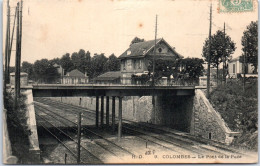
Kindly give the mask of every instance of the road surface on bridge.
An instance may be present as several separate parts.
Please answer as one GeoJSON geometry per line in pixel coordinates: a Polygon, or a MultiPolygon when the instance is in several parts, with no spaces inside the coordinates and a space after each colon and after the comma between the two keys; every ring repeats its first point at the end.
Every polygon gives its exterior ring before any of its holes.
{"type": "Polygon", "coordinates": [[[133,85],[110,85],[88,84],[37,84],[33,84],[33,95],[36,97],[43,97],[66,96],[141,96],[164,95],[194,95],[195,86],[157,86],[151,87],[153,86],[133,85]]]}

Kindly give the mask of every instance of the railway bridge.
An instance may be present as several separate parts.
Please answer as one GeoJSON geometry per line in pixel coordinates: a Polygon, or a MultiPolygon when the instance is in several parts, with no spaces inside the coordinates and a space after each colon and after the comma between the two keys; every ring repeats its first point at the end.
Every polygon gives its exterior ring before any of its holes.
{"type": "Polygon", "coordinates": [[[85,84],[87,85],[81,84],[76,85],[62,84],[33,84],[32,87],[33,87],[32,91],[34,97],[52,97],[85,96],[96,96],[96,127],[99,127],[99,121],[102,127],[104,124],[104,98],[106,98],[106,125],[109,125],[109,99],[112,98],[112,129],[115,129],[115,100],[117,97],[119,102],[118,111],[118,139],[120,139],[122,135],[122,98],[125,96],[162,96],[170,98],[175,98],[179,96],[194,96],[195,92],[195,86],[158,86],[150,87],[152,86],[129,85],[100,85],[96,84],[96,85],[91,84],[91,85],[85,84]],[[99,97],[101,100],[101,108],[99,108],[99,97]],[[99,109],[101,114],[99,117],[99,109]]]}
{"type": "MultiPolygon", "coordinates": [[[[155,132],[153,127],[159,127],[161,126],[144,123],[140,123],[140,125],[131,123],[131,126],[124,119],[124,127],[122,121],[122,112],[126,113],[129,109],[122,109],[125,103],[122,102],[124,96],[139,96],[136,98],[143,96],[155,96],[151,112],[148,113],[151,114],[155,113],[156,118],[162,118],[163,125],[168,125],[170,130],[183,131],[188,134],[191,139],[194,135],[195,142],[204,138],[228,144],[233,141],[233,136],[236,134],[229,129],[219,114],[212,107],[201,90],[202,87],[188,86],[157,86],[153,87],[149,86],[129,85],[101,85],[85,84],[81,85],[57,84],[34,84],[30,85],[26,84],[21,86],[21,92],[27,96],[28,116],[28,124],[31,131],[30,139],[31,153],[39,158],[39,145],[36,120],[35,116],[37,116],[44,121],[46,115],[51,119],[50,124],[56,123],[56,113],[49,109],[39,109],[41,106],[48,105],[47,99],[37,99],[37,97],[62,97],[66,97],[65,100],[75,97],[79,97],[79,101],[84,96],[91,98],[91,111],[89,110],[88,118],[91,122],[87,120],[84,121],[85,125],[90,124],[95,126],[98,131],[99,127],[104,125],[109,126],[111,124],[112,129],[114,132],[116,127],[115,124],[116,120],[118,125],[118,140],[120,140],[122,136],[122,128],[125,133],[138,135],[138,139],[142,139],[141,144],[147,140],[155,145],[164,145],[149,139],[151,138],[160,141],[166,137],[165,135],[156,133],[158,136],[150,135],[144,126],[148,125],[151,131],[155,132]],[[36,105],[38,110],[36,113],[33,106],[36,105]],[[118,115],[116,119],[115,112],[118,111],[118,115]],[[96,101],[92,103],[92,98],[96,101]],[[184,126],[184,130],[179,128],[184,126]]],[[[70,121],[74,123],[72,115],[75,115],[75,112],[82,112],[76,109],[82,109],[79,107],[75,108],[71,105],[63,106],[64,110],[57,115],[58,119],[62,118],[66,114],[70,119],[65,118],[65,119],[58,122],[59,126],[64,121],[70,121]],[[73,108],[73,111],[68,111],[73,108]],[[70,109],[65,108],[70,107],[70,109]]],[[[184,145],[186,149],[194,149],[194,147],[186,145],[186,143],[180,145],[172,140],[172,138],[169,140],[167,135],[166,142],[175,147],[170,150],[175,150],[177,146],[182,149],[184,145]]],[[[169,131],[159,129],[161,134],[169,131]]],[[[11,84],[10,91],[15,87],[11,84]]],[[[179,135],[181,141],[183,136],[183,134],[179,135]]],[[[124,139],[119,142],[119,144],[125,141],[124,139]]],[[[100,135],[95,135],[101,139],[100,135]]],[[[56,106],[52,108],[57,108],[60,106],[56,106]]],[[[56,105],[54,101],[52,105],[56,105]]],[[[149,102],[149,106],[153,103],[149,102]]],[[[142,110],[143,106],[139,108],[142,110]]],[[[84,115],[86,119],[88,116],[84,115]]],[[[87,130],[85,127],[83,131],[87,130]]]]}

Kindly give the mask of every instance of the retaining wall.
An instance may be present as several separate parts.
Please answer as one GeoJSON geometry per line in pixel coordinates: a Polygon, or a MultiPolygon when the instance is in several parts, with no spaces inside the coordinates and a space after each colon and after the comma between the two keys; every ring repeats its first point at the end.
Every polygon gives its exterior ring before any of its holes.
{"type": "MultiPolygon", "coordinates": [[[[221,117],[219,113],[215,111],[207,99],[204,94],[200,89],[195,89],[195,96],[155,96],[155,107],[153,108],[152,100],[152,96],[134,97],[124,97],[122,102],[123,110],[122,114],[123,118],[139,122],[146,122],[155,124],[160,125],[165,125],[174,129],[190,133],[196,136],[214,140],[220,142],[226,143],[228,144],[232,142],[233,138],[237,133],[233,132],[229,129],[224,121],[221,117]]],[[[70,104],[84,107],[95,111],[96,105],[96,97],[49,97],[50,99],[70,104]]],[[[112,98],[110,98],[109,103],[110,108],[109,109],[111,115],[112,105],[112,98]]],[[[116,117],[118,114],[118,100],[116,97],[116,117]]],[[[104,113],[106,106],[106,97],[104,97],[104,113]]],[[[101,100],[99,103],[99,109],[101,106],[101,100]]]]}
{"type": "Polygon", "coordinates": [[[27,123],[29,128],[31,132],[31,135],[29,136],[30,146],[29,151],[31,156],[33,156],[32,159],[33,157],[35,161],[31,161],[34,163],[34,162],[37,163],[40,161],[40,151],[38,137],[36,121],[34,106],[33,99],[32,91],[32,87],[30,86],[26,87],[22,87],[20,92],[26,95],[26,99],[25,102],[27,106],[27,123]]]}
{"type": "MultiPolygon", "coordinates": [[[[151,121],[152,103],[151,105],[152,97],[149,96],[137,97],[130,96],[132,97],[123,97],[122,102],[122,114],[123,118],[139,122],[149,122],[151,121]]],[[[47,97],[50,99],[57,101],[63,102],[65,103],[83,107],[87,108],[91,110],[95,110],[96,108],[96,97],[47,97]]],[[[118,99],[117,97],[115,103],[115,107],[116,117],[118,114],[118,108],[119,104],[118,99]]],[[[112,113],[112,98],[110,98],[109,101],[109,109],[111,115],[112,113]]],[[[106,105],[106,97],[104,97],[104,111],[105,113],[106,105]]],[[[101,108],[101,97],[99,97],[99,108],[101,108]]]]}
{"type": "Polygon", "coordinates": [[[191,126],[191,134],[201,137],[214,140],[220,142],[227,143],[225,144],[230,144],[234,138],[234,136],[239,134],[239,133],[231,131],[222,118],[220,114],[216,111],[214,109],[210,103],[209,102],[202,90],[196,89],[195,92],[194,101],[193,99],[194,104],[193,104],[194,120],[191,126]]]}

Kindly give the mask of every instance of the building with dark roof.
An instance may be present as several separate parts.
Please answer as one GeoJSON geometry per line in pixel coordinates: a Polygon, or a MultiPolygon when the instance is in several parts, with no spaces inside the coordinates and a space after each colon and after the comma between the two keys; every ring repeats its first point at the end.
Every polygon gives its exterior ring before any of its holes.
{"type": "Polygon", "coordinates": [[[120,78],[121,80],[121,72],[119,71],[109,71],[111,72],[107,72],[103,74],[102,74],[97,77],[93,79],[94,83],[103,84],[119,84],[121,83],[120,78]]]}
{"type": "Polygon", "coordinates": [[[121,62],[121,83],[124,84],[131,84],[131,76],[134,74],[143,73],[147,73],[148,69],[149,61],[153,59],[154,51],[154,46],[156,49],[156,54],[155,59],[164,59],[175,60],[183,57],[178,53],[162,38],[156,40],[156,48],[155,45],[155,40],[153,40],[142,42],[132,44],[129,48],[120,55],[119,58],[121,62]]]}
{"type": "Polygon", "coordinates": [[[85,84],[89,82],[88,76],[87,76],[85,72],[85,74],[76,69],[73,70],[69,72],[64,76],[62,78],[62,83],[65,84],[85,84]]]}

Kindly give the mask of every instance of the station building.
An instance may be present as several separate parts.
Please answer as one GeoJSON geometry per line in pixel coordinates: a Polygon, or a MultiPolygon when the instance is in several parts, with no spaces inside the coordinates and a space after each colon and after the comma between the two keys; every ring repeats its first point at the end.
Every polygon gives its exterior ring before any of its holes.
{"type": "Polygon", "coordinates": [[[155,59],[174,60],[176,60],[183,57],[180,54],[175,51],[175,48],[171,47],[163,38],[159,38],[161,39],[153,40],[135,43],[130,45],[130,47],[123,52],[119,57],[121,64],[121,84],[131,84],[131,79],[132,75],[139,75],[148,73],[148,69],[149,61],[150,63],[153,59],[154,52],[154,48],[156,48],[156,54],[155,59]]]}

